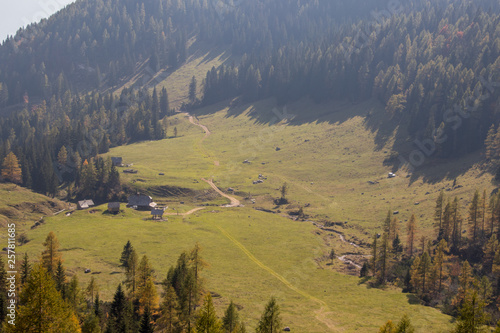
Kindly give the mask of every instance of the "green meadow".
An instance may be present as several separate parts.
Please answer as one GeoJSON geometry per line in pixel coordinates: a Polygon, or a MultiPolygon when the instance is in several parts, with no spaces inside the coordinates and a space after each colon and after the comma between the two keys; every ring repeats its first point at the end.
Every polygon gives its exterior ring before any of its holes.
{"type": "Polygon", "coordinates": [[[197,111],[194,116],[212,132],[208,137],[201,128],[190,123],[187,115],[180,113],[166,119],[168,139],[155,142],[144,142],[113,148],[107,156],[121,156],[138,174],[121,174],[123,182],[144,193],[156,193],[154,200],[169,206],[168,221],[152,221],[149,214],[124,208],[117,216],[105,213],[105,204],[92,211],[77,211],[69,216],[62,214],[46,219],[46,223],[28,232],[30,242],[18,249],[36,258],[42,250],[42,241],[51,230],[59,237],[66,266],[70,274],[77,274],[83,285],[93,276],[98,280],[103,299],[110,300],[116,287],[125,277],[118,264],[122,247],[129,239],[140,255],[146,254],[154,264],[158,286],[181,252],[192,248],[197,241],[202,245],[205,259],[211,266],[203,272],[207,289],[215,295],[216,307],[221,315],[231,299],[242,308],[241,313],[249,329],[254,328],[269,297],[276,296],[281,306],[284,325],[300,332],[374,332],[389,319],[396,321],[407,312],[419,332],[450,330],[451,318],[432,308],[414,304],[412,297],[395,288],[373,289],[361,283],[359,278],[340,273],[341,261],[326,259],[332,247],[339,254],[354,252],[368,254],[369,248],[356,248],[341,241],[337,234],[320,231],[311,221],[349,222],[336,229],[350,239],[369,241],[374,232],[378,232],[388,210],[399,211],[400,233],[405,234],[405,222],[413,212],[419,218],[418,234],[433,234],[432,213],[437,194],[444,189],[449,197],[458,196],[465,207],[476,188],[492,190],[491,175],[475,164],[476,155],[434,166],[433,162],[415,174],[404,168],[399,170],[396,178],[388,179],[387,174],[393,169],[385,162],[392,155],[396,131],[378,103],[315,105],[307,101],[300,101],[283,109],[268,99],[252,105],[230,106],[223,103],[197,111]],[[212,179],[220,189],[234,188],[236,197],[241,200],[243,207],[231,208],[219,207],[230,201],[217,195],[201,178],[212,179]],[[273,200],[279,196],[279,187],[287,182],[289,205],[276,207],[273,200]],[[306,221],[294,221],[286,214],[301,207],[308,216],[306,221]],[[308,118],[290,117],[304,107],[311,110],[308,118]],[[165,194],[164,187],[178,189],[180,194],[176,196],[165,194]],[[178,215],[200,206],[206,207],[188,216],[178,215]],[[265,179],[263,183],[254,185],[260,174],[265,179]],[[453,164],[453,170],[464,170],[453,174],[447,172],[453,164]],[[464,187],[452,189],[454,180],[464,187]],[[378,122],[388,122],[386,126],[373,126],[378,122]],[[253,208],[271,210],[274,214],[260,211],[253,208]],[[90,274],[83,274],[86,268],[93,270],[90,274]],[[175,127],[178,137],[173,137],[175,127]]]}

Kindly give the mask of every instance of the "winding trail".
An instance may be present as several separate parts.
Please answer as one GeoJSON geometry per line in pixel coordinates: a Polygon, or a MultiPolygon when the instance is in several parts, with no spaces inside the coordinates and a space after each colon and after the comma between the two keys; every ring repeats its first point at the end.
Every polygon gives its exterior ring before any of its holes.
{"type": "Polygon", "coordinates": [[[211,133],[209,129],[206,126],[194,121],[194,117],[186,113],[188,115],[189,119],[190,122],[194,125],[199,127],[203,129],[205,133],[205,135],[201,141],[200,140],[200,144],[211,135],[211,133]]]}
{"type": "MultiPolygon", "coordinates": [[[[243,251],[247,255],[250,260],[276,278],[288,288],[309,300],[316,302],[321,306],[319,310],[315,311],[316,317],[317,320],[325,325],[332,331],[339,331],[335,324],[328,316],[332,314],[329,310],[328,304],[325,302],[296,287],[282,276],[272,269],[264,264],[253,255],[247,248],[221,227],[216,225],[214,226],[235,245],[243,251]]],[[[202,177],[201,180],[207,183],[220,195],[230,200],[230,204],[222,206],[228,208],[233,207],[237,207],[241,205],[240,201],[234,197],[226,194],[217,187],[213,182],[213,180],[208,180],[202,177]]],[[[204,140],[206,140],[211,134],[211,133],[207,126],[201,124],[193,119],[195,118],[187,113],[190,123],[203,129],[205,133],[205,135],[199,143],[200,147],[204,140]]],[[[187,216],[206,207],[200,207],[179,215],[187,216]]],[[[219,161],[214,161],[214,166],[219,166],[219,161]]]]}
{"type": "Polygon", "coordinates": [[[230,200],[231,203],[228,205],[221,206],[224,207],[237,207],[241,204],[239,200],[234,197],[228,195],[223,192],[214,184],[212,180],[207,180],[203,178],[201,178],[201,180],[206,182],[218,193],[222,196],[230,200]]]}

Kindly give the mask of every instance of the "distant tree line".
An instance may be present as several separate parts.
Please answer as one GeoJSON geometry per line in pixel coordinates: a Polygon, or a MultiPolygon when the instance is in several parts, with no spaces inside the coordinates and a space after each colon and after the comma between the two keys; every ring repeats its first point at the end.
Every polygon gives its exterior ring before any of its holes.
{"type": "Polygon", "coordinates": [[[166,137],[166,124],[162,120],[170,111],[167,91],[164,87],[159,94],[155,88],[151,94],[145,89],[138,91],[124,89],[118,98],[111,93],[103,94],[94,93],[82,97],[74,96],[68,91],[62,100],[52,97],[47,104],[44,100],[39,104],[26,103],[21,112],[5,117],[0,117],[0,161],[2,161],[3,178],[42,193],[54,196],[61,184],[70,186],[69,190],[74,194],[91,194],[95,190],[104,190],[103,197],[110,197],[119,191],[119,175],[110,162],[96,156],[108,152],[111,147],[142,140],[158,140],[166,137]],[[21,172],[9,171],[17,163],[21,172]]]}

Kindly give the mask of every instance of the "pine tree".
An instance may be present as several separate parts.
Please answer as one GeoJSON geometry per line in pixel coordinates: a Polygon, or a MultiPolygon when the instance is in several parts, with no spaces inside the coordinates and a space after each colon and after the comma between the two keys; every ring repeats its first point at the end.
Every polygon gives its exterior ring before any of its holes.
{"type": "Polygon", "coordinates": [[[193,289],[194,297],[194,301],[195,307],[199,303],[199,299],[201,294],[203,293],[201,280],[200,277],[200,272],[209,265],[202,259],[201,253],[202,249],[198,242],[196,243],[190,254],[190,263],[193,269],[194,277],[194,291],[193,289]]]}
{"type": "Polygon", "coordinates": [[[329,256],[330,260],[331,260],[331,264],[333,264],[333,260],[335,259],[335,253],[334,249],[331,249],[329,256]]]}
{"type": "Polygon", "coordinates": [[[436,201],[436,203],[434,215],[434,219],[436,222],[438,229],[437,227],[439,237],[441,238],[444,232],[443,230],[443,226],[444,200],[444,193],[445,192],[441,191],[436,201]]]}
{"type": "Polygon", "coordinates": [[[378,236],[379,235],[375,234],[373,239],[372,248],[372,264],[371,262],[372,270],[372,275],[374,278],[377,274],[378,255],[378,250],[377,246],[378,236]]]}
{"type": "Polygon", "coordinates": [[[475,333],[484,332],[485,325],[489,319],[488,314],[484,311],[485,305],[484,301],[479,297],[476,291],[467,294],[461,307],[459,311],[459,314],[454,332],[455,333],[475,333]]]}
{"type": "Polygon", "coordinates": [[[59,242],[55,234],[51,231],[46,238],[43,244],[45,249],[42,253],[42,263],[47,272],[51,275],[54,275],[55,271],[56,271],[58,262],[61,261],[61,255],[59,251],[59,242]]]}
{"type": "Polygon", "coordinates": [[[123,249],[120,260],[120,267],[124,267],[126,269],[128,266],[128,261],[130,254],[133,249],[133,247],[130,241],[129,242],[128,240],[123,249]]]}
{"type": "Polygon", "coordinates": [[[63,332],[68,333],[77,332],[81,332],[77,318],[75,314],[63,300],[59,292],[56,290],[54,281],[43,265],[36,265],[32,270],[27,282],[20,295],[20,305],[17,312],[16,325],[8,325],[8,332],[16,333],[35,332],[63,332]]]}
{"type": "Polygon", "coordinates": [[[92,313],[88,315],[87,315],[84,320],[82,326],[82,333],[101,333],[101,329],[99,321],[99,318],[92,313]]]}
{"type": "Polygon", "coordinates": [[[87,296],[91,297],[90,298],[90,304],[94,304],[94,295],[96,295],[97,297],[98,291],[98,287],[96,282],[93,276],[92,276],[89,282],[85,291],[86,291],[87,296]]]}
{"type": "Polygon", "coordinates": [[[414,246],[416,234],[416,218],[414,214],[413,213],[408,223],[407,232],[407,241],[408,253],[410,257],[412,257],[414,252],[414,246]]]}
{"type": "Polygon", "coordinates": [[[486,235],[485,230],[486,224],[486,220],[487,200],[487,195],[486,190],[483,190],[483,193],[480,202],[480,215],[482,220],[481,223],[481,237],[485,237],[486,235]]]}
{"type": "Polygon", "coordinates": [[[79,281],[77,275],[73,275],[70,281],[65,288],[66,292],[66,300],[68,303],[77,312],[83,311],[86,307],[84,296],[80,287],[79,281]]]}
{"type": "Polygon", "coordinates": [[[500,245],[495,234],[493,234],[488,241],[484,246],[483,253],[483,258],[482,262],[483,266],[483,271],[487,274],[491,273],[492,271],[495,256],[496,252],[500,250],[500,245]]]}
{"type": "Polygon", "coordinates": [[[114,333],[129,332],[133,328],[132,317],[132,311],[130,307],[130,303],[126,299],[125,295],[120,284],[117,289],[114,295],[113,302],[111,303],[108,322],[106,333],[114,333]]]}
{"type": "Polygon", "coordinates": [[[195,103],[197,94],[197,82],[195,76],[193,76],[190,83],[189,87],[189,91],[188,98],[191,104],[195,103]]]}
{"type": "Polygon", "coordinates": [[[163,117],[169,114],[170,108],[169,103],[169,99],[167,89],[164,87],[161,92],[160,97],[160,108],[161,116],[163,117]]]}
{"type": "Polygon", "coordinates": [[[382,237],[382,241],[380,246],[380,250],[378,258],[379,261],[380,273],[379,279],[380,283],[384,284],[386,282],[387,274],[389,266],[389,241],[388,236],[385,232],[382,237]]]}
{"type": "Polygon", "coordinates": [[[93,311],[95,316],[99,318],[101,318],[102,315],[101,310],[101,303],[98,292],[96,295],[96,297],[93,306],[93,311]]]}
{"type": "Polygon", "coordinates": [[[445,277],[445,264],[446,256],[445,251],[448,251],[448,246],[445,240],[443,238],[438,244],[436,250],[436,254],[434,259],[436,267],[438,271],[439,276],[438,279],[438,292],[442,291],[443,280],[445,277]]]}
{"type": "Polygon", "coordinates": [[[487,160],[491,160],[493,158],[497,156],[497,152],[495,148],[495,137],[496,135],[495,126],[492,124],[487,134],[487,136],[485,142],[486,151],[485,152],[485,156],[487,160]]]}
{"type": "Polygon", "coordinates": [[[413,261],[410,271],[411,280],[411,284],[416,293],[420,293],[422,281],[420,272],[420,268],[421,264],[419,255],[418,257],[417,255],[413,261]]]}
{"type": "Polygon", "coordinates": [[[385,323],[387,324],[382,325],[379,330],[378,332],[381,333],[395,333],[396,327],[392,321],[390,320],[385,323]]]}
{"type": "Polygon", "coordinates": [[[63,299],[66,297],[66,275],[65,270],[62,264],[61,260],[58,260],[56,271],[54,277],[54,278],[56,285],[56,289],[60,292],[63,299]]]}
{"type": "Polygon", "coordinates": [[[22,171],[19,165],[19,162],[16,156],[13,152],[10,152],[5,158],[3,162],[2,167],[1,174],[4,179],[13,183],[21,184],[22,180],[22,171]]]}
{"type": "Polygon", "coordinates": [[[452,227],[452,249],[456,250],[460,247],[461,243],[462,218],[459,209],[459,204],[458,199],[459,198],[455,197],[451,207],[452,227]]]}
{"type": "Polygon", "coordinates": [[[152,322],[152,319],[150,311],[148,307],[147,306],[144,310],[144,314],[142,316],[141,320],[139,333],[154,333],[154,326],[152,322]]]}
{"type": "Polygon", "coordinates": [[[178,328],[180,323],[179,314],[179,308],[178,299],[174,289],[171,285],[169,285],[164,287],[168,288],[161,306],[161,313],[159,321],[161,328],[165,330],[165,333],[172,333],[176,332],[178,328]]]}
{"type": "Polygon", "coordinates": [[[127,287],[133,296],[135,294],[137,286],[137,272],[138,260],[137,255],[134,249],[132,249],[129,254],[129,256],[127,260],[126,275],[126,280],[125,282],[127,287]]]}
{"type": "Polygon", "coordinates": [[[452,209],[451,211],[452,206],[448,199],[443,212],[442,221],[442,229],[441,227],[442,233],[442,238],[448,242],[450,241],[450,234],[452,226],[452,209]]]}
{"type": "Polygon", "coordinates": [[[472,269],[468,261],[463,261],[461,272],[458,279],[459,281],[459,288],[457,294],[456,294],[454,303],[459,304],[466,297],[473,286],[474,280],[472,269]]]}
{"type": "Polygon", "coordinates": [[[387,214],[386,219],[384,221],[383,228],[383,232],[387,234],[388,235],[390,235],[391,225],[391,217],[392,215],[390,209],[387,214]]]}
{"type": "Polygon", "coordinates": [[[261,317],[260,321],[258,323],[256,331],[258,333],[277,333],[281,331],[281,324],[280,309],[274,297],[273,296],[267,304],[264,312],[261,317]]]}
{"type": "Polygon", "coordinates": [[[475,244],[478,239],[479,233],[480,233],[479,226],[479,220],[481,216],[481,213],[479,203],[480,198],[479,197],[479,192],[476,190],[475,192],[469,208],[469,213],[470,235],[471,233],[473,243],[475,244]]]}
{"type": "Polygon", "coordinates": [[[413,327],[409,318],[407,314],[404,314],[400,321],[398,323],[395,332],[398,333],[414,333],[415,331],[414,327],[413,327]]]}
{"type": "Polygon", "coordinates": [[[431,270],[431,261],[430,257],[427,252],[424,252],[420,260],[419,275],[420,273],[422,284],[422,293],[426,293],[427,292],[426,287],[427,287],[426,283],[428,282],[428,276],[431,270]]]}
{"type": "Polygon", "coordinates": [[[68,155],[67,150],[65,146],[62,146],[62,147],[59,152],[57,156],[58,163],[62,165],[66,165],[68,157],[68,155]]]}
{"type": "Polygon", "coordinates": [[[213,305],[212,298],[210,293],[208,293],[205,298],[202,306],[198,314],[198,319],[196,325],[196,333],[222,333],[222,325],[216,314],[215,309],[213,305]]]}
{"type": "Polygon", "coordinates": [[[225,312],[222,322],[223,323],[222,327],[225,333],[231,333],[235,332],[239,322],[239,316],[233,301],[231,301],[225,312]]]}
{"type": "Polygon", "coordinates": [[[25,252],[22,263],[21,264],[21,285],[24,285],[28,279],[31,269],[31,265],[29,262],[29,258],[27,252],[25,252]]]}

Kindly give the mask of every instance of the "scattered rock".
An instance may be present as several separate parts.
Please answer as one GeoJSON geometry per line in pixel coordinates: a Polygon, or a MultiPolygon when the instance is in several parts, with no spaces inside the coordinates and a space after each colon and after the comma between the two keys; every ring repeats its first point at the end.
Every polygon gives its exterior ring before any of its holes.
{"type": "Polygon", "coordinates": [[[86,274],[90,273],[92,271],[89,269],[85,269],[84,273],[85,271],[85,275],[86,274]]]}
{"type": "Polygon", "coordinates": [[[395,211],[394,210],[393,215],[395,215],[399,214],[399,211],[395,211]]]}
{"type": "Polygon", "coordinates": [[[278,147],[277,146],[275,150],[278,151],[280,151],[282,149],[278,147]]]}

